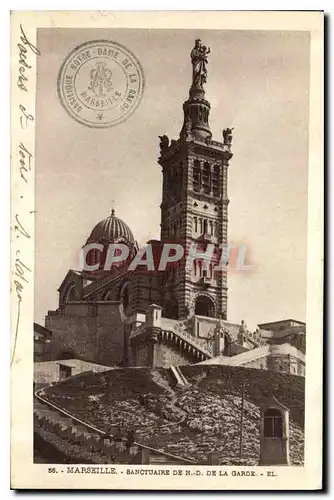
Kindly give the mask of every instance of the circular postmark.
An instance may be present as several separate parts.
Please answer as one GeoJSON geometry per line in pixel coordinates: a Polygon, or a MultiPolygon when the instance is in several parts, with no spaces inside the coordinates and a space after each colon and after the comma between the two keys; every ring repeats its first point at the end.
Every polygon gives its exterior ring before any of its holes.
{"type": "Polygon", "coordinates": [[[60,69],[58,77],[58,93],[61,103],[70,116],[80,123],[90,127],[103,128],[114,126],[126,120],[137,108],[141,100],[144,87],[144,76],[142,68],[137,58],[125,47],[113,41],[98,40],[84,43],[77,47],[67,56],[60,69]]]}

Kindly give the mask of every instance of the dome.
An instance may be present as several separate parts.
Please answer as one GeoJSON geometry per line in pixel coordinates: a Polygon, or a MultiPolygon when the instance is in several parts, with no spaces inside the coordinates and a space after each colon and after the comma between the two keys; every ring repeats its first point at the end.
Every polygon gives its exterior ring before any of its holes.
{"type": "Polygon", "coordinates": [[[114,241],[122,238],[126,239],[129,243],[134,244],[134,237],[132,232],[128,225],[123,221],[115,216],[115,212],[113,208],[110,216],[105,219],[101,221],[95,226],[90,235],[86,243],[97,242],[104,238],[110,241],[114,242],[114,241]]]}

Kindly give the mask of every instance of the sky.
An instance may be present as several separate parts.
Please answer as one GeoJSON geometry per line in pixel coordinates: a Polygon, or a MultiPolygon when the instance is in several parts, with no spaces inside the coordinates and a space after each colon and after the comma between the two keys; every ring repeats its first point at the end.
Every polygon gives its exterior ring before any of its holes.
{"type": "Polygon", "coordinates": [[[309,34],[305,32],[213,30],[53,29],[38,30],[38,45],[41,55],[38,60],[36,109],[35,236],[35,320],[43,324],[45,315],[58,305],[58,288],[69,269],[78,268],[78,253],[95,225],[109,215],[114,201],[116,214],[129,225],[140,245],[151,239],[160,238],[160,208],[162,189],[161,167],[157,163],[159,152],[159,135],[167,134],[171,138],[177,139],[183,123],[182,103],[187,99],[191,78],[190,52],[197,37],[210,49],[206,98],[211,103],[210,124],[214,140],[222,141],[222,128],[233,127],[233,157],[230,162],[228,187],[229,205],[229,241],[247,244],[247,258],[252,264],[252,271],[231,271],[228,278],[228,320],[238,322],[243,318],[251,330],[259,323],[289,318],[306,321],[306,268],[309,85],[309,34]],[[126,121],[114,127],[103,129],[90,128],[78,123],[65,112],[57,97],[57,78],[61,64],[71,50],[82,43],[97,39],[108,39],[126,46],[140,61],[145,77],[144,95],[139,107],[126,121]]]}

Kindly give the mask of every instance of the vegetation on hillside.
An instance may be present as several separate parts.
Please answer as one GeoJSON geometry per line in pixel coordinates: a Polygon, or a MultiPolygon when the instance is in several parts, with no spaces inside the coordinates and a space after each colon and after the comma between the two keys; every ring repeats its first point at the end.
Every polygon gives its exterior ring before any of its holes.
{"type": "Polygon", "coordinates": [[[98,374],[85,374],[74,379],[69,379],[47,389],[46,393],[48,398],[74,415],[110,433],[115,433],[119,427],[125,435],[130,430],[135,430],[137,441],[163,451],[191,459],[198,463],[208,463],[210,455],[214,455],[220,464],[232,465],[237,464],[257,465],[259,456],[259,406],[272,394],[290,409],[290,457],[293,464],[302,465],[304,441],[303,426],[304,382],[302,378],[278,373],[234,367],[207,367],[194,365],[181,368],[191,385],[183,388],[175,388],[168,369],[124,368],[98,374]],[[240,424],[242,389],[245,382],[242,459],[240,459],[240,424]]]}

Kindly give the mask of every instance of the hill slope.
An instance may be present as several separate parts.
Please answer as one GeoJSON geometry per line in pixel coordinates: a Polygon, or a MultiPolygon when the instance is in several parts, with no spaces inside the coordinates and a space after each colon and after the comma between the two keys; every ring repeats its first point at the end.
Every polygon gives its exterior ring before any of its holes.
{"type": "Polygon", "coordinates": [[[209,456],[213,453],[221,464],[231,465],[240,463],[239,451],[240,431],[241,388],[244,380],[246,384],[244,413],[243,444],[243,463],[249,465],[258,465],[259,449],[259,406],[271,394],[290,409],[290,455],[292,464],[301,465],[303,461],[304,433],[303,429],[304,415],[304,379],[300,377],[266,371],[236,367],[192,365],[182,367],[182,371],[190,383],[186,388],[174,388],[169,369],[128,368],[111,370],[102,374],[84,374],[65,381],[47,389],[46,394],[48,398],[74,415],[112,434],[120,427],[125,436],[128,430],[135,430],[137,441],[161,450],[192,459],[196,462],[203,464],[208,462],[209,456]]]}

